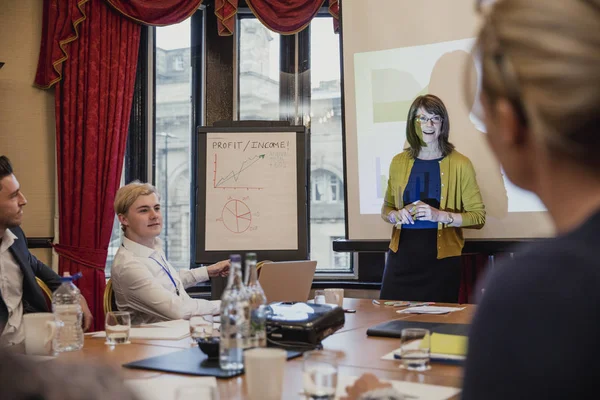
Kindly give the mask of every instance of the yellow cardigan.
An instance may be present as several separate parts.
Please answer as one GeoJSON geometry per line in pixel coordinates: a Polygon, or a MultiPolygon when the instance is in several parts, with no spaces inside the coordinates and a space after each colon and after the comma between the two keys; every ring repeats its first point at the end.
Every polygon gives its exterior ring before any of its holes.
{"type": "MultiPolygon", "coordinates": [[[[440,161],[440,173],[441,183],[440,210],[455,213],[460,213],[462,217],[462,227],[480,229],[485,223],[485,208],[476,179],[475,171],[469,158],[454,150],[440,161]]],[[[388,184],[381,212],[382,217],[387,223],[389,211],[403,209],[403,194],[415,161],[406,150],[394,157],[390,165],[388,184]]],[[[438,223],[437,254],[438,259],[461,255],[464,244],[464,240],[461,227],[448,227],[442,222],[438,223]]],[[[398,250],[400,235],[400,228],[394,227],[389,247],[394,253],[398,250]]]]}

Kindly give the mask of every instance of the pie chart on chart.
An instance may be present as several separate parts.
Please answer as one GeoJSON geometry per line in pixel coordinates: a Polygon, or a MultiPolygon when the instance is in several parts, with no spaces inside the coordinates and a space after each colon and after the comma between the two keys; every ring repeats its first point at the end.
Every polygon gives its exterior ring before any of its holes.
{"type": "Polygon", "coordinates": [[[252,219],[251,211],[245,203],[239,200],[234,199],[227,202],[223,208],[222,213],[222,222],[228,230],[234,233],[243,233],[250,227],[252,219]]]}

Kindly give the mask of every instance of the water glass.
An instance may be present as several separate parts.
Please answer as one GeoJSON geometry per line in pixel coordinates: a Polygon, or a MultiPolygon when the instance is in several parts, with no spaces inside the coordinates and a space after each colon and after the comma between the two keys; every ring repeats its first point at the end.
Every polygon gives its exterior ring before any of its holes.
{"type": "Polygon", "coordinates": [[[325,290],[319,289],[314,291],[314,303],[317,304],[326,304],[325,290]]]}
{"type": "Polygon", "coordinates": [[[218,392],[216,387],[208,384],[197,384],[193,385],[185,386],[177,388],[176,393],[175,400],[198,400],[202,399],[211,400],[219,400],[218,392]]]}
{"type": "Polygon", "coordinates": [[[207,341],[212,340],[214,331],[214,322],[213,315],[208,314],[206,315],[194,315],[190,317],[189,322],[190,335],[192,340],[194,343],[199,340],[207,341]]]}
{"type": "Polygon", "coordinates": [[[110,345],[129,344],[129,338],[131,326],[130,312],[118,311],[113,311],[106,314],[105,324],[106,338],[106,344],[110,345]]]}
{"type": "Polygon", "coordinates": [[[414,328],[408,328],[401,331],[401,340],[400,349],[401,363],[400,367],[412,371],[425,371],[430,369],[430,333],[428,329],[414,328]]]}
{"type": "Polygon", "coordinates": [[[305,352],[303,356],[303,384],[304,394],[310,399],[319,400],[334,399],[337,387],[338,370],[337,361],[337,357],[334,352],[323,350],[315,350],[313,351],[305,352]]]}

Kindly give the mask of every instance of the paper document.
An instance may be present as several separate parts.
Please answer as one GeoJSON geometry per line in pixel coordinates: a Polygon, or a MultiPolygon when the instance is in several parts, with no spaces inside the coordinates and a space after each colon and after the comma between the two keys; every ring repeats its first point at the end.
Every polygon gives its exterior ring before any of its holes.
{"type": "MultiPolygon", "coordinates": [[[[430,360],[434,362],[437,361],[464,361],[466,358],[466,356],[446,354],[436,353],[430,353],[430,360]]],[[[400,348],[388,353],[381,357],[381,360],[394,361],[400,362],[400,359],[395,355],[400,355],[400,348]]]]}
{"type": "MultiPolygon", "coordinates": [[[[461,392],[461,390],[456,388],[402,381],[389,381],[395,389],[402,394],[406,400],[444,400],[452,397],[461,392]]],[[[340,400],[346,393],[346,387],[352,385],[357,378],[358,377],[346,376],[338,376],[338,383],[335,400],[340,400]]]]}
{"type": "Polygon", "coordinates": [[[154,327],[159,328],[169,328],[188,329],[189,325],[189,320],[180,319],[178,320],[163,321],[159,322],[146,324],[142,324],[134,327],[139,328],[154,327]]]}
{"type": "MultiPolygon", "coordinates": [[[[182,339],[190,335],[189,327],[184,328],[146,327],[140,328],[131,328],[129,338],[132,339],[176,340],[182,339]]],[[[106,333],[104,331],[95,333],[92,337],[97,338],[106,337],[106,333]]]]}
{"type": "MultiPolygon", "coordinates": [[[[430,354],[431,360],[451,361],[460,361],[466,359],[467,347],[467,342],[468,338],[466,336],[445,334],[433,332],[431,335],[430,344],[430,354]]],[[[399,348],[381,357],[382,360],[398,360],[397,355],[400,355],[400,350],[399,348]]],[[[424,343],[420,340],[416,340],[406,345],[414,348],[423,347],[424,343]]]]}
{"type": "Polygon", "coordinates": [[[125,381],[126,385],[138,395],[138,398],[146,400],[176,400],[176,393],[178,388],[192,386],[211,386],[216,388],[217,384],[215,377],[205,377],[163,376],[159,378],[147,379],[133,379],[125,381]]]}
{"type": "Polygon", "coordinates": [[[465,309],[465,307],[452,307],[430,306],[421,306],[417,307],[411,307],[401,310],[396,311],[397,313],[402,314],[407,314],[405,313],[414,314],[444,314],[452,312],[459,311],[465,309]]]}
{"type": "Polygon", "coordinates": [[[431,353],[436,353],[460,356],[466,356],[467,352],[467,343],[468,339],[467,336],[458,335],[444,334],[434,332],[431,335],[430,343],[431,353]]]}

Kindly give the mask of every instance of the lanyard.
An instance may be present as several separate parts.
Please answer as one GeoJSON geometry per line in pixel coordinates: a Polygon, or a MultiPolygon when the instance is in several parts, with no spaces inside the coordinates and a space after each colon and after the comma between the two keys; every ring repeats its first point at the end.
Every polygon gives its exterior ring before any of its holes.
{"type": "MultiPolygon", "coordinates": [[[[148,257],[151,259],[155,261],[165,272],[168,276],[172,283],[175,288],[177,296],[181,295],[180,294],[179,288],[178,288],[174,279],[169,271],[169,269],[154,258],[152,257],[148,257]]],[[[161,258],[164,263],[167,264],[163,257],[161,254],[161,258]]]]}

